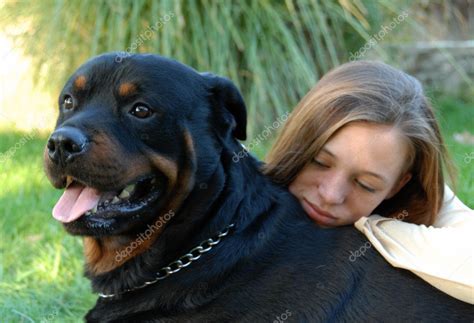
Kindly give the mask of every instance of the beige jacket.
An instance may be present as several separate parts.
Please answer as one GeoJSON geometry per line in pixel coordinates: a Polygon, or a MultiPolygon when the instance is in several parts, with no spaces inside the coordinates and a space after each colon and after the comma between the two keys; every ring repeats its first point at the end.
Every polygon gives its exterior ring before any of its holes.
{"type": "Polygon", "coordinates": [[[474,305],[474,212],[460,201],[447,186],[442,208],[436,221],[433,226],[417,225],[393,219],[386,218],[376,215],[359,219],[355,224],[356,228],[364,234],[378,251],[392,266],[409,270],[440,290],[460,300],[474,305]]]}

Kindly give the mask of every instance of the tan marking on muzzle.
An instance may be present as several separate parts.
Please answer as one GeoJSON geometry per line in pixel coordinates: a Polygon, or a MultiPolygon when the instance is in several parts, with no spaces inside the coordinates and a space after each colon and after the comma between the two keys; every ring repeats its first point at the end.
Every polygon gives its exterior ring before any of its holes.
{"type": "MultiPolygon", "coordinates": [[[[143,155],[128,155],[121,146],[122,145],[110,136],[104,133],[99,133],[94,136],[93,141],[94,143],[88,153],[87,160],[91,162],[92,165],[99,165],[104,166],[103,174],[108,174],[110,171],[116,174],[109,174],[122,180],[117,182],[118,185],[123,186],[141,175],[152,173],[152,169],[149,161],[143,155]]],[[[86,163],[83,167],[87,167],[86,163]]]]}
{"type": "MultiPolygon", "coordinates": [[[[185,146],[186,156],[183,162],[184,164],[181,170],[178,169],[178,165],[173,161],[168,158],[153,152],[149,152],[152,164],[164,174],[168,179],[168,187],[166,197],[170,200],[155,219],[166,219],[165,215],[171,211],[176,214],[178,210],[192,189],[195,181],[194,175],[197,163],[193,140],[190,132],[184,129],[183,136],[185,146]]],[[[99,239],[88,237],[84,239],[84,247],[87,265],[90,272],[94,274],[99,274],[110,271],[118,267],[130,259],[135,257],[146,251],[156,240],[167,224],[163,224],[159,230],[153,231],[152,235],[141,243],[129,253],[123,252],[134,240],[124,243],[119,242],[118,238],[112,237],[99,239]],[[124,255],[117,261],[117,254],[124,255]]]]}
{"type": "Polygon", "coordinates": [[[176,184],[177,179],[178,175],[178,166],[175,162],[168,158],[164,156],[156,154],[157,153],[152,153],[151,157],[152,163],[153,165],[163,173],[168,180],[168,188],[174,187],[176,184]]]}

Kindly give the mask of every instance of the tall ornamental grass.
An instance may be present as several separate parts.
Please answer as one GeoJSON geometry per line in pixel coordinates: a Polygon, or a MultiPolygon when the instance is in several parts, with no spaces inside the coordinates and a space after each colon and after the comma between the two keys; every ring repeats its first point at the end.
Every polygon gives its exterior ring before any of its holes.
{"type": "Polygon", "coordinates": [[[370,26],[378,27],[388,12],[393,15],[397,15],[397,7],[385,0],[378,1],[346,0],[302,0],[288,1],[252,0],[241,1],[177,0],[147,1],[143,0],[69,0],[7,1],[0,5],[0,25],[9,34],[13,35],[18,47],[34,60],[36,79],[56,94],[67,76],[84,61],[94,55],[109,51],[123,51],[127,53],[150,52],[172,57],[194,67],[200,71],[209,71],[231,78],[242,91],[247,104],[249,117],[249,138],[253,137],[267,125],[271,125],[278,117],[289,111],[319,78],[325,72],[344,61],[370,38],[372,31],[370,26]]]}

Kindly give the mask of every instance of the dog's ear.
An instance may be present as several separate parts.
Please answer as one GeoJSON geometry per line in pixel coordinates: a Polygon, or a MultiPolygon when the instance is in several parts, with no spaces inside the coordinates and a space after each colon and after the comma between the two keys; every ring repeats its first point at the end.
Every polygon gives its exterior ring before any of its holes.
{"type": "Polygon", "coordinates": [[[232,118],[230,127],[232,127],[234,137],[240,140],[246,140],[246,130],[247,116],[245,103],[237,87],[229,80],[225,78],[217,76],[211,73],[201,73],[202,76],[205,77],[206,81],[209,86],[213,98],[219,109],[222,109],[222,113],[229,112],[232,118]]]}

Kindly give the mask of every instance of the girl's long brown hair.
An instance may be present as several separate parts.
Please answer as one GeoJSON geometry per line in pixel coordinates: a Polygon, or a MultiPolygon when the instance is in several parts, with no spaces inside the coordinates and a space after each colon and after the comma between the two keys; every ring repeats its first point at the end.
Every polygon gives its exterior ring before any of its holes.
{"type": "Polygon", "coordinates": [[[454,167],[447,154],[440,131],[430,103],[426,97],[419,81],[413,77],[384,63],[369,61],[357,61],[342,65],[325,75],[317,84],[297,105],[280,133],[267,157],[264,172],[279,184],[287,186],[335,133],[350,122],[360,121],[393,126],[400,130],[407,142],[409,149],[405,170],[412,172],[412,178],[395,196],[382,202],[373,212],[388,217],[399,217],[403,213],[403,220],[412,223],[430,225],[435,221],[443,200],[445,180],[443,170],[444,165],[454,185],[454,167]]]}

